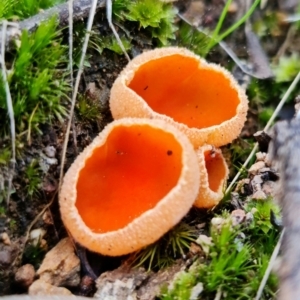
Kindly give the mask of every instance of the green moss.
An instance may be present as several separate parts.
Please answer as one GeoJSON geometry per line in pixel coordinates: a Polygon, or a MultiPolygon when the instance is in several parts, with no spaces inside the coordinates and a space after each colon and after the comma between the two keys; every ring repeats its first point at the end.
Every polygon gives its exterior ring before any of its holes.
{"type": "Polygon", "coordinates": [[[23,262],[24,264],[28,263],[32,264],[35,268],[38,268],[40,265],[45,255],[46,249],[42,247],[40,241],[35,245],[33,244],[28,244],[25,249],[23,256],[23,262]]]}
{"type": "Polygon", "coordinates": [[[178,29],[175,25],[175,19],[177,11],[172,4],[163,3],[162,1],[158,0],[143,0],[129,1],[115,0],[113,6],[113,10],[114,16],[118,19],[122,21],[129,21],[138,22],[140,28],[142,28],[149,32],[153,39],[157,39],[159,45],[164,46],[168,45],[170,40],[175,40],[175,31],[178,29]]]}
{"type": "Polygon", "coordinates": [[[27,18],[36,14],[41,10],[39,9],[46,9],[55,5],[65,2],[65,0],[1,0],[0,11],[0,19],[9,19],[7,20],[19,18],[17,19],[23,19],[27,18]]]}
{"type": "MultiPolygon", "coordinates": [[[[65,78],[67,75],[65,69],[65,56],[66,48],[61,45],[60,33],[56,28],[56,17],[54,17],[47,22],[41,24],[35,33],[30,34],[24,30],[20,38],[20,42],[16,49],[14,63],[10,69],[8,78],[10,90],[12,96],[15,121],[17,134],[26,134],[29,142],[32,132],[41,132],[39,128],[40,124],[50,122],[55,118],[62,121],[66,115],[66,107],[67,93],[69,90],[69,85],[65,78]]],[[[7,116],[6,95],[3,86],[3,82],[0,81],[0,116],[3,121],[0,131],[0,135],[5,136],[9,131],[9,120],[7,116]]]]}
{"type": "Polygon", "coordinates": [[[157,242],[148,246],[137,253],[133,254],[132,258],[133,262],[132,264],[136,267],[143,265],[149,270],[154,269],[160,269],[166,267],[170,265],[178,258],[184,256],[187,249],[189,249],[191,242],[196,240],[197,235],[197,231],[191,226],[183,222],[181,222],[170,231],[166,234],[157,242]]]}
{"type": "Polygon", "coordinates": [[[26,166],[24,173],[23,179],[24,181],[24,186],[26,197],[28,197],[32,198],[33,196],[38,194],[42,184],[42,172],[40,168],[37,160],[32,160],[30,164],[26,166]]]}
{"type": "Polygon", "coordinates": [[[86,95],[82,95],[80,94],[79,93],[78,98],[76,105],[76,109],[77,115],[80,120],[84,122],[100,122],[102,121],[102,117],[101,112],[102,108],[99,100],[95,100],[90,98],[86,95]]]}
{"type": "MultiPolygon", "coordinates": [[[[222,226],[211,226],[210,235],[212,240],[209,246],[205,262],[201,261],[196,262],[190,270],[182,273],[170,289],[163,287],[160,299],[166,300],[173,299],[188,300],[195,286],[201,282],[203,285],[203,290],[199,296],[202,299],[214,299],[217,293],[221,294],[221,299],[253,299],[255,296],[260,283],[268,264],[269,259],[278,238],[278,231],[270,224],[270,209],[279,214],[278,209],[271,200],[266,201],[258,201],[250,202],[245,209],[254,213],[254,219],[252,223],[233,227],[227,212],[223,212],[222,217],[225,220],[222,226]]],[[[272,274],[266,285],[262,299],[269,299],[273,297],[277,287],[277,278],[272,274]]]]}
{"type": "Polygon", "coordinates": [[[275,75],[275,79],[277,83],[284,82],[292,81],[299,71],[300,69],[300,59],[299,54],[294,52],[289,56],[281,56],[279,59],[278,64],[273,64],[273,71],[275,75]]]}
{"type": "Polygon", "coordinates": [[[185,47],[189,49],[195,53],[201,56],[205,55],[207,51],[207,47],[210,41],[210,37],[204,33],[199,31],[190,25],[183,22],[180,27],[178,33],[178,45],[181,46],[185,47]]]}

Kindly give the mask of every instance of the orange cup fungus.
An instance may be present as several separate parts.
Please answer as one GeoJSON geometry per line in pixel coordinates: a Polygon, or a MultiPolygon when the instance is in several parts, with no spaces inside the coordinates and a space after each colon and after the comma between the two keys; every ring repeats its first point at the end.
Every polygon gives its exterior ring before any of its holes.
{"type": "Polygon", "coordinates": [[[238,136],[246,119],[248,103],[245,93],[230,73],[222,67],[215,64],[208,63],[187,49],[174,47],[161,48],[145,52],[132,60],[125,68],[115,82],[111,90],[110,107],[114,120],[126,117],[151,118],[163,119],[172,124],[188,136],[195,148],[205,144],[210,144],[218,147],[229,143],[238,136]]]}
{"type": "Polygon", "coordinates": [[[62,218],[65,225],[76,241],[91,250],[106,255],[115,256],[127,254],[154,242],[181,220],[191,207],[196,199],[199,189],[200,175],[196,152],[187,137],[173,126],[160,120],[125,118],[113,122],[107,126],[77,158],[64,177],[59,199],[62,218]]]}
{"type": "Polygon", "coordinates": [[[217,205],[224,196],[224,189],[225,185],[229,172],[226,162],[222,154],[221,150],[209,145],[205,145],[196,150],[198,159],[198,163],[200,170],[200,186],[199,193],[194,205],[199,208],[211,208],[217,205]]]}

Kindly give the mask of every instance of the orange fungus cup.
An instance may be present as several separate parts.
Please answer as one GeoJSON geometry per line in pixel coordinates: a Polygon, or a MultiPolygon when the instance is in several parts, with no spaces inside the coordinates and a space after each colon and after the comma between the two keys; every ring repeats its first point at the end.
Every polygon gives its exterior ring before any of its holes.
{"type": "Polygon", "coordinates": [[[59,199],[62,218],[65,225],[75,240],[90,250],[106,255],[115,256],[127,254],[154,242],[181,220],[191,207],[197,196],[199,189],[200,175],[196,153],[187,137],[170,124],[160,120],[125,118],[109,124],[77,158],[64,177],[59,199]]]}
{"type": "Polygon", "coordinates": [[[229,143],[238,136],[246,119],[248,104],[247,98],[244,91],[229,72],[220,66],[208,63],[185,48],[168,47],[170,48],[160,48],[143,53],[132,60],[125,68],[115,82],[111,91],[110,106],[112,114],[115,119],[127,117],[152,118],[162,119],[172,124],[187,135],[196,148],[206,143],[218,147],[229,143]]]}
{"type": "Polygon", "coordinates": [[[211,208],[217,205],[224,196],[224,189],[229,172],[226,162],[222,154],[221,150],[209,145],[204,145],[196,151],[198,159],[198,164],[200,168],[200,186],[199,193],[194,205],[199,208],[211,208]]]}

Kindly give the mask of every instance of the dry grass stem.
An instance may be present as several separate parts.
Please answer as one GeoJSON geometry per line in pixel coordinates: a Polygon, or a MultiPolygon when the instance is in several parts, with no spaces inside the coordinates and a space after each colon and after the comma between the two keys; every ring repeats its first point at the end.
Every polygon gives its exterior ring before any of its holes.
{"type": "Polygon", "coordinates": [[[110,0],[106,0],[106,14],[107,20],[112,31],[119,45],[128,61],[129,63],[130,59],[130,58],[127,52],[114,26],[112,20],[112,1],[110,0]]]}
{"type": "Polygon", "coordinates": [[[0,56],[2,75],[2,79],[4,83],[6,96],[6,101],[8,113],[10,121],[11,141],[12,152],[11,159],[11,163],[9,172],[8,183],[8,188],[6,201],[8,206],[12,187],[12,183],[15,166],[16,160],[16,142],[15,123],[13,106],[12,99],[8,82],[7,76],[7,72],[5,62],[5,44],[8,21],[4,20],[2,22],[2,30],[1,34],[2,38],[1,45],[1,52],[0,56]]]}
{"type": "Polygon", "coordinates": [[[96,11],[97,4],[97,0],[93,0],[88,20],[84,43],[83,44],[81,56],[77,75],[74,88],[72,95],[72,99],[71,106],[69,113],[69,118],[66,131],[65,136],[62,152],[61,163],[60,175],[59,186],[59,192],[62,183],[63,173],[66,155],[67,146],[68,144],[70,131],[73,117],[76,100],[77,95],[80,81],[82,73],[83,73],[84,62],[87,49],[89,40],[94,18],[96,11]]]}

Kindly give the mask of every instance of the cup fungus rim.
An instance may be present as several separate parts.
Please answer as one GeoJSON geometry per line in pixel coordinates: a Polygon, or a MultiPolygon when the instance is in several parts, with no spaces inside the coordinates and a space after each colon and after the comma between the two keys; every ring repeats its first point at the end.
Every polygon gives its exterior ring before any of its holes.
{"type": "Polygon", "coordinates": [[[204,59],[185,48],[177,47],[165,47],[146,51],[132,59],[122,71],[111,88],[110,106],[114,119],[122,118],[123,116],[120,117],[114,112],[119,110],[118,105],[124,114],[124,109],[118,100],[125,101],[129,97],[133,98],[138,102],[138,106],[142,108],[143,112],[136,115],[136,113],[123,115],[126,117],[130,117],[155,118],[164,120],[176,127],[183,132],[187,134],[195,148],[202,146],[204,144],[212,144],[218,147],[230,143],[233,139],[237,138],[238,134],[232,134],[232,127],[237,127],[241,129],[246,119],[248,107],[248,100],[244,90],[229,71],[223,67],[217,64],[208,62],[204,59]],[[172,117],[167,115],[158,113],[151,108],[144,99],[128,86],[135,74],[141,66],[152,60],[156,60],[165,57],[171,56],[173,55],[180,55],[194,59],[198,62],[198,67],[202,69],[211,70],[223,75],[227,79],[230,84],[229,86],[236,91],[239,102],[236,108],[236,113],[232,118],[222,121],[222,123],[202,128],[190,127],[183,123],[175,121],[172,117]],[[219,142],[215,132],[217,128],[222,131],[224,141],[219,142]],[[199,132],[202,136],[200,139],[195,137],[199,132]],[[123,97],[120,97],[122,94],[127,96],[123,97]],[[113,102],[118,101],[118,103],[113,102]]]}
{"type": "Polygon", "coordinates": [[[198,158],[198,162],[200,170],[200,187],[198,196],[194,204],[195,207],[207,209],[211,208],[217,205],[224,196],[224,188],[229,175],[229,171],[224,157],[222,153],[222,150],[211,145],[205,144],[197,149],[196,152],[198,158]],[[216,154],[220,155],[225,171],[225,175],[218,187],[218,191],[213,191],[209,186],[208,174],[207,170],[205,166],[205,157],[204,153],[207,151],[211,151],[213,150],[216,154]]]}
{"type": "Polygon", "coordinates": [[[196,153],[187,137],[173,126],[161,120],[154,120],[135,118],[124,118],[112,122],[106,126],[92,142],[75,160],[65,175],[59,197],[60,210],[63,221],[66,227],[77,241],[90,250],[106,255],[114,256],[123,255],[138,250],[144,246],[154,242],[182,219],[192,206],[198,194],[200,178],[200,171],[198,166],[196,153]],[[85,160],[92,156],[93,150],[103,145],[109,135],[116,126],[133,126],[136,125],[149,125],[155,128],[161,129],[173,135],[179,143],[182,149],[182,169],[177,184],[151,209],[146,211],[124,227],[120,229],[104,233],[95,233],[85,224],[81,217],[75,204],[77,195],[76,186],[80,171],[85,165],[85,160]],[[182,201],[182,195],[189,193],[189,195],[185,201],[182,201]],[[156,234],[156,238],[151,237],[156,234]],[[133,238],[140,240],[137,242],[133,238]],[[161,234],[157,235],[158,230],[161,234]],[[144,231],[143,235],[140,231],[144,231]]]}

